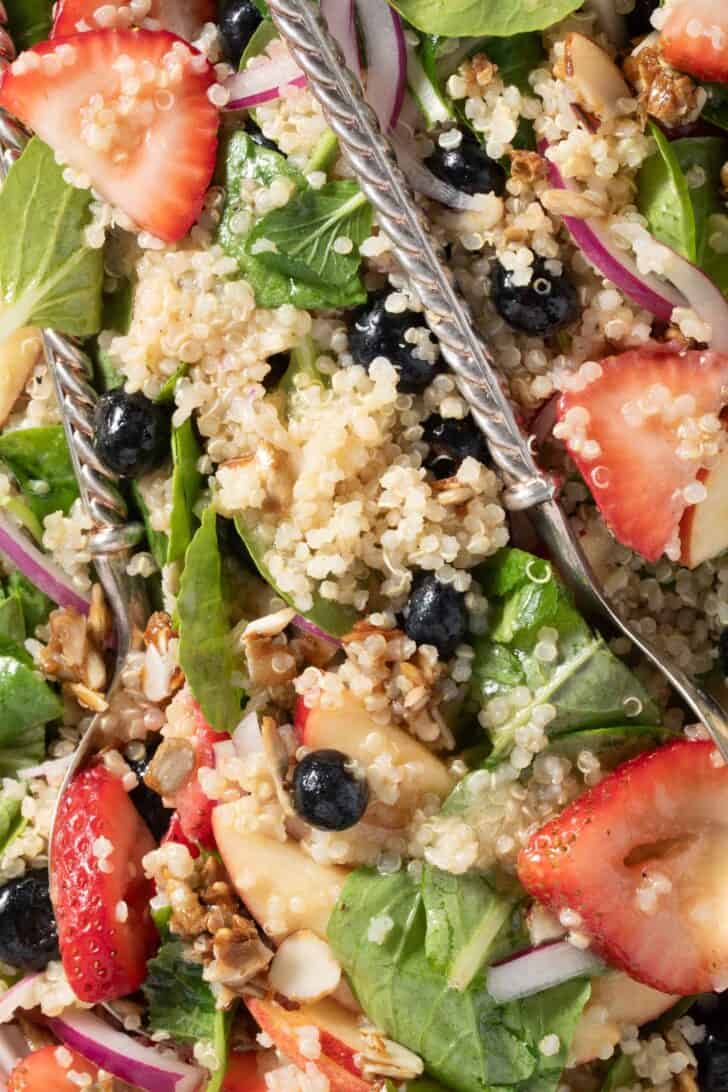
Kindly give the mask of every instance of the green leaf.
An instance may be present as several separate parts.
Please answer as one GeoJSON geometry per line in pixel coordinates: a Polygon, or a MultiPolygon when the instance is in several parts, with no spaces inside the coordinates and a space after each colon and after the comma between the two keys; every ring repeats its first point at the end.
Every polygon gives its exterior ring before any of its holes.
{"type": "Polygon", "coordinates": [[[7,465],[15,477],[30,509],[41,522],[49,514],[60,510],[66,515],[79,494],[63,427],[59,425],[15,430],[0,435],[0,460],[7,465]]]}
{"type": "Polygon", "coordinates": [[[102,249],[89,249],[83,242],[83,230],[90,219],[91,192],[72,187],[63,180],[61,167],[56,163],[53,151],[35,137],[11,169],[0,191],[0,223],[14,225],[0,252],[0,298],[5,306],[0,318],[0,341],[18,328],[28,325],[47,326],[71,335],[86,336],[100,329],[103,273],[102,249]]]}
{"type": "Polygon", "coordinates": [[[601,1086],[601,1092],[617,1092],[621,1089],[632,1088],[638,1081],[631,1058],[620,1051],[610,1063],[604,1080],[601,1086]]]}
{"type": "Polygon", "coordinates": [[[285,409],[288,417],[295,412],[295,395],[298,390],[307,388],[313,384],[326,388],[329,384],[329,378],[321,373],[316,366],[317,354],[316,346],[311,337],[307,335],[290,353],[289,364],[278,385],[277,389],[281,391],[285,398],[285,409]]]}
{"type": "Polygon", "coordinates": [[[535,705],[553,704],[557,714],[546,728],[551,738],[571,731],[625,724],[625,716],[634,707],[637,715],[628,719],[636,725],[658,725],[659,712],[640,682],[609,649],[602,637],[592,631],[577,611],[549,564],[521,550],[504,549],[477,572],[491,605],[491,632],[474,640],[475,655],[470,695],[479,708],[495,697],[508,695],[515,687],[527,686],[533,695],[530,703],[512,712],[506,721],[490,730],[493,747],[488,766],[498,764],[512,749],[516,728],[529,722],[535,705]],[[546,627],[557,631],[557,657],[546,662],[534,654],[541,630],[546,627]]]}
{"type": "Polygon", "coordinates": [[[172,431],[173,472],[172,483],[172,503],[167,564],[182,560],[191,541],[198,522],[194,514],[194,509],[202,491],[204,480],[197,467],[201,452],[192,421],[189,417],[182,425],[172,431]]]}
{"type": "Polygon", "coordinates": [[[202,977],[202,965],[183,959],[184,946],[181,941],[174,940],[163,943],[156,956],[147,963],[147,976],[142,988],[147,1001],[149,1030],[153,1032],[164,1030],[181,1042],[194,1042],[201,1039],[213,1041],[216,1031],[216,1016],[215,999],[209,986],[202,977]]]}
{"type": "Polygon", "coordinates": [[[18,52],[27,49],[38,42],[48,38],[51,29],[53,0],[4,0],[4,5],[8,19],[8,25],[12,39],[18,52]]]}
{"type": "Polygon", "coordinates": [[[14,642],[21,646],[26,638],[26,628],[21,599],[18,595],[13,594],[0,602],[0,640],[14,642]]]}
{"type": "Polygon", "coordinates": [[[198,702],[207,721],[216,731],[232,731],[240,717],[240,692],[233,684],[234,660],[226,605],[224,601],[220,553],[218,548],[215,510],[208,506],[187,551],[177,602],[179,622],[179,651],[180,663],[193,695],[198,702]]]}
{"type": "Polygon", "coordinates": [[[55,605],[50,598],[37,588],[19,571],[14,570],[7,579],[7,589],[10,594],[16,596],[20,601],[24,617],[27,636],[34,636],[38,626],[45,624],[55,605]]]}
{"type": "Polygon", "coordinates": [[[523,92],[533,94],[528,79],[529,74],[539,67],[546,55],[541,34],[530,32],[502,38],[493,38],[485,44],[484,48],[489,60],[498,65],[498,75],[505,85],[513,85],[523,92]]]}
{"type": "Polygon", "coordinates": [[[703,108],[701,116],[707,121],[720,128],[728,130],[728,86],[716,83],[706,83],[702,85],[707,93],[708,98],[703,108]]]}
{"type": "Polygon", "coordinates": [[[657,151],[644,162],[637,176],[637,207],[646,219],[651,233],[659,240],[672,248],[692,262],[696,262],[696,232],[695,221],[687,183],[672,146],[655,123],[650,120],[649,127],[650,133],[657,144],[657,151]]]}
{"type": "Polygon", "coordinates": [[[178,367],[174,373],[169,377],[163,385],[156,399],[157,402],[164,403],[172,402],[174,398],[177,382],[186,375],[189,369],[189,365],[182,363],[178,367]]]}
{"type": "Polygon", "coordinates": [[[148,546],[156,564],[161,569],[167,562],[169,547],[169,540],[166,533],[153,528],[151,520],[151,513],[146,501],[142,490],[138,481],[130,481],[131,492],[144,524],[148,546]]]}
{"type": "Polygon", "coordinates": [[[219,1064],[210,1077],[205,1088],[205,1092],[219,1092],[225,1077],[228,1065],[230,1049],[230,1035],[234,1014],[234,1005],[226,1011],[216,1010],[213,1038],[213,1044],[219,1064]]]}
{"type": "Polygon", "coordinates": [[[663,727],[642,724],[626,724],[571,732],[552,738],[548,751],[564,756],[575,762],[582,750],[587,750],[599,756],[601,764],[606,768],[612,768],[639,752],[653,748],[664,742],[670,736],[663,727]]]}
{"type": "Polygon", "coordinates": [[[728,218],[724,202],[721,198],[720,171],[728,156],[728,140],[718,137],[683,138],[673,142],[671,148],[685,178],[694,218],[696,243],[695,263],[705,271],[724,293],[728,294],[728,218]],[[719,247],[712,245],[717,241],[719,247]]]}
{"type": "Polygon", "coordinates": [[[62,715],[63,707],[60,698],[42,678],[39,673],[11,656],[0,655],[0,776],[11,776],[24,767],[41,761],[45,752],[45,737],[44,726],[62,715]]]}
{"type": "Polygon", "coordinates": [[[22,806],[22,799],[0,794],[0,853],[4,852],[15,836],[22,831],[26,823],[21,814],[22,806]]]}
{"type": "Polygon", "coordinates": [[[551,1092],[556,1088],[579,1017],[590,994],[590,983],[577,979],[535,996],[500,1006],[488,994],[481,975],[462,991],[449,988],[442,972],[430,963],[425,953],[426,921],[422,895],[405,869],[393,875],[380,875],[375,870],[359,869],[348,878],[329,923],[328,937],[368,1018],[386,1034],[421,1056],[428,1074],[457,1092],[551,1092]],[[371,919],[386,914],[395,924],[380,945],[368,939],[371,919]],[[546,1034],[557,1034],[561,1047],[556,1055],[546,1058],[537,1047],[546,1034]]]}
{"type": "Polygon", "coordinates": [[[445,37],[473,37],[483,35],[498,37],[506,37],[529,31],[541,30],[557,22],[581,6],[582,0],[542,0],[539,4],[529,0],[450,0],[445,3],[441,0],[397,0],[391,4],[413,25],[420,30],[445,37]]]}

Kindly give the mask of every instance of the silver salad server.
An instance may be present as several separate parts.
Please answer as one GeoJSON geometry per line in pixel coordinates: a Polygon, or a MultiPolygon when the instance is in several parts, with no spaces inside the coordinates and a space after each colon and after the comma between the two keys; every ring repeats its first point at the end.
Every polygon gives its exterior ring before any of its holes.
{"type": "MultiPolygon", "coordinates": [[[[93,418],[98,396],[92,385],[93,364],[74,339],[48,329],[42,331],[43,350],[54,383],[74,471],[83,505],[94,525],[88,541],[98,576],[113,616],[116,658],[114,675],[107,694],[108,709],[92,718],[79,743],[64,778],[57,799],[61,797],[70,779],[99,742],[102,718],[113,715],[114,698],[120,689],[120,680],[136,631],[143,632],[149,614],[143,584],[139,579],[129,577],[126,570],[130,549],[142,539],[145,530],[140,523],[129,522],[126,503],[115,485],[116,476],[101,463],[93,448],[93,418]]],[[[11,166],[20,155],[29,138],[25,130],[0,109],[0,183],[4,180],[11,166]]],[[[6,13],[0,1],[0,73],[15,58],[15,48],[6,26],[6,13]]]]}
{"type": "Polygon", "coordinates": [[[702,723],[728,762],[728,717],[721,707],[680,669],[631,628],[610,605],[579,544],[558,499],[558,482],[539,468],[498,377],[488,345],[476,331],[471,312],[440,255],[436,243],[371,109],[365,103],[359,83],[346,67],[340,49],[326,27],[318,5],[308,0],[268,0],[269,11],[277,28],[304,73],[365,194],[378,215],[379,224],[395,246],[397,260],[410,279],[426,309],[426,320],[455,376],[456,381],[488,443],[492,457],[507,485],[502,500],[508,511],[528,511],[529,518],[572,591],[579,606],[588,615],[618,628],[656,666],[702,723]]]}

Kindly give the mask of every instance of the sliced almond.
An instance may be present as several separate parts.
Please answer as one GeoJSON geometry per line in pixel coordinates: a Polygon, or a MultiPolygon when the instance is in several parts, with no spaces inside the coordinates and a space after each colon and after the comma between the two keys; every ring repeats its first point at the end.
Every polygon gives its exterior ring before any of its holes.
{"type": "Polygon", "coordinates": [[[582,107],[602,120],[616,115],[619,111],[618,100],[632,98],[632,93],[619,68],[603,49],[589,38],[573,31],[565,38],[564,79],[582,107]]]}
{"type": "Polygon", "coordinates": [[[42,350],[42,345],[40,331],[30,327],[24,327],[16,331],[0,343],[0,426],[4,425],[26,384],[42,350]]]}
{"type": "Polygon", "coordinates": [[[307,929],[289,935],[281,944],[274,957],[269,970],[269,983],[274,990],[292,1001],[303,1002],[316,1001],[336,991],[341,979],[341,968],[327,942],[307,929]]]}

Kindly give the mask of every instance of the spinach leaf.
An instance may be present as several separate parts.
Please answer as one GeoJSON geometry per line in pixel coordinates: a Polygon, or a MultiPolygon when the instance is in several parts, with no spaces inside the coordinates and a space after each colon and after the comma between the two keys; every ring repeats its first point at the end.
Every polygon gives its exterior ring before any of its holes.
{"type": "MultiPolygon", "coordinates": [[[[315,594],[313,608],[304,615],[308,620],[330,635],[340,637],[350,632],[359,615],[353,607],[340,604],[315,594]]],[[[277,587],[264,561],[269,545],[262,536],[258,528],[245,520],[243,516],[237,516],[234,521],[238,534],[243,541],[250,557],[261,576],[285,602],[297,609],[292,599],[277,587]]]]}
{"type": "Polygon", "coordinates": [[[316,366],[317,354],[316,346],[311,337],[307,335],[290,353],[289,364],[278,385],[278,390],[282,392],[285,398],[285,409],[287,417],[295,411],[295,396],[298,389],[313,384],[323,387],[329,386],[329,378],[320,372],[316,366]]]}
{"type": "Polygon", "coordinates": [[[624,724],[572,732],[557,736],[550,741],[549,751],[564,756],[575,762],[581,751],[586,749],[599,756],[602,767],[612,768],[639,752],[658,746],[668,738],[669,734],[664,728],[643,724],[624,724]]]}
{"type": "Polygon", "coordinates": [[[728,252],[728,217],[725,206],[720,197],[721,190],[720,171],[728,156],[728,141],[719,137],[701,137],[697,138],[686,138],[672,142],[671,148],[686,180],[694,218],[696,243],[695,254],[695,263],[707,273],[723,292],[728,294],[728,252]],[[712,245],[718,240],[718,247],[712,245]]]}
{"type": "Polygon", "coordinates": [[[601,1087],[601,1092],[615,1092],[635,1085],[637,1077],[631,1058],[620,1051],[609,1066],[603,1083],[601,1087]]]}
{"type": "Polygon", "coordinates": [[[22,800],[6,795],[0,796],[0,853],[3,853],[13,839],[24,827],[26,822],[21,815],[22,800]]]}
{"type": "Polygon", "coordinates": [[[172,437],[173,470],[172,485],[172,503],[167,564],[182,560],[191,541],[197,524],[194,509],[202,490],[204,480],[197,467],[201,452],[192,421],[189,417],[182,425],[173,430],[172,437]]]}
{"type": "Polygon", "coordinates": [[[687,182],[671,144],[654,122],[649,121],[650,133],[657,144],[657,151],[644,162],[637,176],[637,207],[647,220],[650,231],[659,240],[672,248],[692,262],[696,262],[696,227],[687,182]]]}
{"type": "Polygon", "coordinates": [[[219,231],[219,239],[226,252],[237,258],[233,248],[239,243],[240,235],[231,222],[236,215],[245,209],[241,196],[241,183],[251,180],[263,186],[269,186],[279,177],[290,178],[300,189],[306,185],[303,176],[281,153],[256,143],[243,129],[232,133],[224,152],[224,172],[223,183],[227,194],[219,231]]]}
{"type": "Polygon", "coordinates": [[[190,962],[183,957],[184,946],[181,941],[173,940],[162,944],[157,955],[147,963],[147,976],[142,988],[148,1004],[148,1028],[153,1032],[164,1030],[182,1042],[194,1042],[201,1039],[212,1041],[216,1030],[216,1012],[215,999],[208,983],[204,981],[200,964],[190,962]]]}
{"type": "Polygon", "coordinates": [[[703,86],[708,96],[701,115],[705,120],[722,129],[728,130],[728,86],[716,83],[705,83],[703,86]]]}
{"type": "Polygon", "coordinates": [[[148,506],[142,489],[138,481],[132,481],[130,485],[133,498],[143,522],[148,545],[155,562],[160,570],[167,562],[169,547],[169,539],[165,532],[154,529],[151,520],[151,512],[148,506]]]}
{"type": "Polygon", "coordinates": [[[212,1042],[218,1062],[217,1068],[213,1072],[205,1087],[205,1092],[219,1092],[224,1080],[228,1066],[230,1049],[230,1035],[234,1014],[234,1006],[231,1006],[227,1011],[216,1010],[215,1017],[215,1023],[212,1042]]]}
{"type": "Polygon", "coordinates": [[[19,52],[48,37],[51,29],[53,0],[3,0],[8,19],[8,25],[16,48],[19,52]]]}
{"type": "Polygon", "coordinates": [[[172,375],[166,380],[157,396],[156,401],[162,403],[173,402],[177,382],[186,375],[189,369],[189,364],[181,363],[172,375]]]}
{"type": "Polygon", "coordinates": [[[55,605],[50,598],[37,588],[19,571],[15,570],[8,577],[6,582],[8,594],[18,598],[21,604],[25,622],[25,629],[28,636],[34,636],[38,626],[45,624],[55,605]]]}
{"type": "Polygon", "coordinates": [[[102,249],[87,248],[83,242],[83,230],[90,218],[91,193],[72,187],[63,180],[62,169],[56,162],[52,150],[35,137],[11,169],[0,191],[0,223],[14,225],[0,252],[0,297],[6,305],[0,317],[0,341],[19,328],[27,325],[48,326],[70,335],[85,336],[97,331],[101,324],[101,298],[103,275],[102,249]]]}
{"type": "Polygon", "coordinates": [[[20,596],[12,595],[0,601],[0,640],[15,643],[22,646],[26,636],[25,620],[20,596]]]}
{"type": "MultiPolygon", "coordinates": [[[[124,279],[114,292],[104,294],[102,300],[102,330],[127,335],[131,322],[133,307],[133,286],[130,280],[124,279]]],[[[95,367],[97,387],[104,392],[115,389],[123,385],[124,377],[118,367],[117,359],[110,351],[105,342],[103,348],[98,337],[92,341],[90,350],[95,367]]]]}
{"type": "Polygon", "coordinates": [[[221,558],[217,540],[216,515],[213,507],[208,507],[203,515],[202,522],[187,550],[177,603],[179,622],[179,658],[191,690],[209,724],[217,731],[232,731],[240,718],[240,692],[233,684],[234,661],[227,610],[223,594],[221,558]]]}
{"type": "Polygon", "coordinates": [[[658,711],[642,685],[621,661],[611,652],[602,637],[592,631],[574,607],[563,585],[555,577],[551,565],[521,550],[505,548],[477,572],[484,590],[491,603],[491,632],[474,640],[475,655],[471,687],[471,698],[482,708],[495,696],[506,696],[517,686],[527,686],[533,695],[527,706],[511,711],[506,721],[490,729],[493,750],[487,764],[496,766],[512,749],[516,728],[529,722],[534,707],[547,702],[556,708],[556,716],[547,727],[551,738],[573,730],[623,725],[632,705],[639,711],[631,720],[636,725],[654,725],[660,722],[658,711]],[[557,632],[557,656],[548,662],[538,658],[535,651],[540,631],[546,627],[557,632]]]}
{"type": "Polygon", "coordinates": [[[59,697],[34,669],[8,655],[0,655],[0,776],[11,776],[24,767],[41,761],[45,751],[45,737],[44,726],[62,715],[63,706],[59,697]]]}
{"type": "Polygon", "coordinates": [[[557,22],[581,6],[582,0],[541,0],[540,4],[528,0],[459,0],[448,0],[447,4],[439,0],[392,0],[392,4],[416,29],[446,37],[466,37],[484,35],[499,37],[509,37],[523,32],[541,30],[557,22]]]}
{"type": "Polygon", "coordinates": [[[501,1006],[490,997],[480,976],[462,991],[449,988],[442,972],[432,965],[425,954],[426,920],[422,894],[406,871],[384,876],[370,869],[359,869],[348,878],[329,923],[328,937],[367,1016],[386,1034],[422,1056],[428,1074],[457,1092],[550,1092],[557,1087],[577,1021],[590,994],[589,982],[577,979],[535,996],[501,1006]],[[371,918],[386,913],[395,923],[381,945],[368,939],[371,918]],[[557,1034],[561,1047],[555,1056],[545,1057],[537,1046],[546,1034],[557,1034]]]}
{"type": "Polygon", "coordinates": [[[19,485],[29,507],[36,517],[41,521],[49,514],[60,510],[66,515],[79,494],[63,427],[59,425],[16,430],[0,435],[0,460],[10,468],[19,485]]]}
{"type": "Polygon", "coordinates": [[[546,56],[541,34],[530,32],[499,38],[493,38],[486,43],[484,49],[488,57],[498,68],[498,75],[506,85],[514,85],[524,93],[533,94],[527,78],[540,64],[546,56]]]}

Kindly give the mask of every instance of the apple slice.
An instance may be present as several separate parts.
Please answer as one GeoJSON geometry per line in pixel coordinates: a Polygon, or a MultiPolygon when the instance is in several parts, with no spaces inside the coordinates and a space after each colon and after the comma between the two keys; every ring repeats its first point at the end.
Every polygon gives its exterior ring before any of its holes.
{"type": "Polygon", "coordinates": [[[26,327],[17,330],[0,343],[0,426],[4,425],[26,384],[42,350],[42,345],[40,331],[34,328],[26,327]]]}
{"type": "Polygon", "coordinates": [[[704,500],[686,510],[680,523],[681,563],[690,569],[694,569],[703,562],[719,555],[728,549],[728,445],[718,456],[711,467],[699,471],[698,477],[708,492],[704,500]]]}
{"type": "Polygon", "coordinates": [[[661,992],[634,980],[622,971],[614,971],[593,979],[591,997],[577,1025],[570,1053],[569,1065],[580,1065],[604,1056],[607,1050],[619,1042],[622,1028],[626,1025],[640,1026],[659,1017],[677,1003],[680,997],[661,992]]]}
{"type": "Polygon", "coordinates": [[[235,887],[249,911],[269,937],[277,941],[296,931],[307,929],[325,939],[328,920],[348,873],[348,869],[320,864],[311,859],[295,841],[282,842],[246,829],[239,812],[244,800],[216,806],[213,813],[213,828],[216,844],[235,887]]]}
{"type": "Polygon", "coordinates": [[[299,742],[312,750],[331,748],[340,750],[366,767],[378,758],[389,759],[401,774],[398,799],[391,809],[377,803],[369,810],[375,814],[366,817],[384,826],[405,824],[425,795],[430,794],[443,799],[451,790],[454,782],[444,763],[420,742],[396,726],[382,726],[373,721],[367,710],[348,693],[339,706],[332,708],[317,706],[310,709],[300,697],[296,705],[294,724],[299,742]]]}
{"type": "Polygon", "coordinates": [[[368,1046],[359,1028],[359,1018],[330,999],[325,999],[316,1003],[303,1005],[294,1010],[288,1010],[271,999],[248,998],[245,1004],[263,1031],[267,1033],[277,1049],[303,1070],[313,1059],[302,1052],[301,1029],[317,1028],[319,1035],[320,1055],[313,1060],[317,1069],[328,1079],[332,1092],[371,1092],[371,1083],[363,1076],[357,1060],[367,1053],[368,1046]]]}

